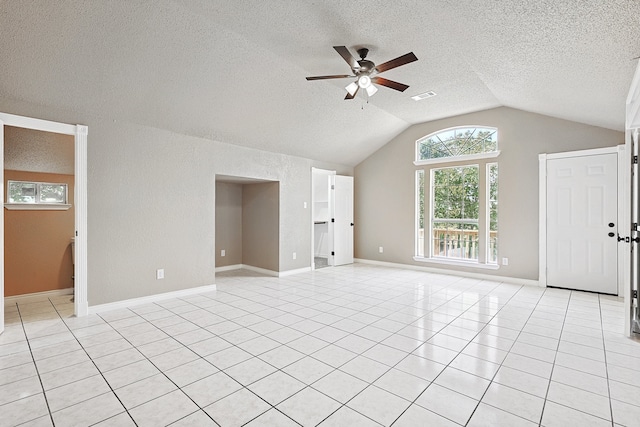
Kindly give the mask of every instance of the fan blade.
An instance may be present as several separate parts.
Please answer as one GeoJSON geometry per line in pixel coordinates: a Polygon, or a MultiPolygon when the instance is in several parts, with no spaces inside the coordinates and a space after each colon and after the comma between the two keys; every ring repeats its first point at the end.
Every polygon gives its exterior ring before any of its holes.
{"type": "Polygon", "coordinates": [[[356,60],[345,46],[334,46],[334,48],[340,55],[349,65],[352,70],[359,68],[359,65],[356,60]]]}
{"type": "Polygon", "coordinates": [[[347,94],[344,99],[347,100],[354,99],[358,92],[360,88],[359,85],[352,96],[350,93],[347,93],[347,94]]]}
{"type": "Polygon", "coordinates": [[[404,55],[386,62],[375,67],[375,70],[379,73],[410,63],[418,60],[418,59],[413,52],[404,55]]]}
{"type": "Polygon", "coordinates": [[[306,80],[310,81],[314,80],[333,79],[355,77],[354,75],[328,75],[326,76],[318,76],[306,77],[306,80]]]}
{"type": "Polygon", "coordinates": [[[374,83],[394,89],[401,92],[405,91],[410,86],[390,80],[380,77],[374,77],[370,79],[374,83]]]}

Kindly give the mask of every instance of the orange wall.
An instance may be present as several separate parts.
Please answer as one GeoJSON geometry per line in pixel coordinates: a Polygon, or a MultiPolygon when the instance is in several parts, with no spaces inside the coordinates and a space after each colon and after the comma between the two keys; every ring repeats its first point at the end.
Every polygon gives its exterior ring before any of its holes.
{"type": "Polygon", "coordinates": [[[73,206],[68,210],[57,211],[51,210],[5,210],[5,296],[10,296],[69,288],[73,286],[73,273],[70,240],[74,235],[75,224],[73,200],[74,188],[74,176],[45,173],[40,173],[4,170],[4,190],[6,199],[7,180],[33,181],[68,184],[68,203],[73,206]]]}

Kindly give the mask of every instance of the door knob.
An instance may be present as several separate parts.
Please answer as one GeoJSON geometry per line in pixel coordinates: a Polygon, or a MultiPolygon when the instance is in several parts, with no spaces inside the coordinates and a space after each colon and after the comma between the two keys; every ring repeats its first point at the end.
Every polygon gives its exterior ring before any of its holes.
{"type": "Polygon", "coordinates": [[[615,233],[611,232],[609,232],[608,235],[610,237],[614,237],[615,235],[615,233]]]}
{"type": "Polygon", "coordinates": [[[607,225],[612,228],[616,225],[615,224],[611,222],[607,225]]]}

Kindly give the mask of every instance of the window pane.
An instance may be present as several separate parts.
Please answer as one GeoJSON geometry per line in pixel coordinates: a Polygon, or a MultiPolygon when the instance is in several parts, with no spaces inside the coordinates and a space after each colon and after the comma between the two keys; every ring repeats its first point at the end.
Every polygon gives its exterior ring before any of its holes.
{"type": "Polygon", "coordinates": [[[489,201],[488,200],[489,217],[489,243],[487,262],[490,263],[497,264],[498,258],[498,165],[495,163],[488,165],[489,201]]]}
{"type": "Polygon", "coordinates": [[[67,186],[64,184],[40,184],[39,199],[40,203],[51,203],[66,204],[66,194],[67,186]]]}
{"type": "Polygon", "coordinates": [[[495,152],[498,148],[497,139],[497,129],[491,128],[464,127],[445,130],[427,136],[417,141],[418,147],[418,160],[422,160],[476,154],[495,152]]]}
{"type": "Polygon", "coordinates": [[[424,170],[420,170],[416,172],[416,180],[417,212],[418,219],[417,217],[416,255],[422,257],[424,256],[424,238],[425,220],[424,215],[425,211],[424,194],[424,170]]]}
{"type": "Polygon", "coordinates": [[[36,203],[36,184],[30,182],[8,181],[9,189],[9,203],[36,203]]]}
{"type": "Polygon", "coordinates": [[[432,256],[469,260],[478,260],[478,217],[479,207],[478,193],[479,171],[478,165],[433,169],[432,187],[434,198],[433,202],[432,237],[432,256]]]}

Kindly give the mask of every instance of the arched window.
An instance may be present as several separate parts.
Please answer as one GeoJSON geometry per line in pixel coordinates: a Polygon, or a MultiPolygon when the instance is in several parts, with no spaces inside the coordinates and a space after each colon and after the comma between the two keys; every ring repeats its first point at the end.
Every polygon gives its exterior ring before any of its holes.
{"type": "Polygon", "coordinates": [[[466,126],[446,129],[430,134],[416,141],[416,165],[421,166],[416,172],[416,260],[437,262],[473,264],[490,268],[497,268],[498,218],[498,165],[495,159],[498,155],[498,132],[496,128],[484,126],[466,126]]]}
{"type": "Polygon", "coordinates": [[[466,126],[446,129],[436,132],[419,139],[416,143],[417,147],[417,151],[416,162],[428,160],[483,155],[494,153],[498,153],[498,133],[496,128],[475,126],[466,126]]]}

